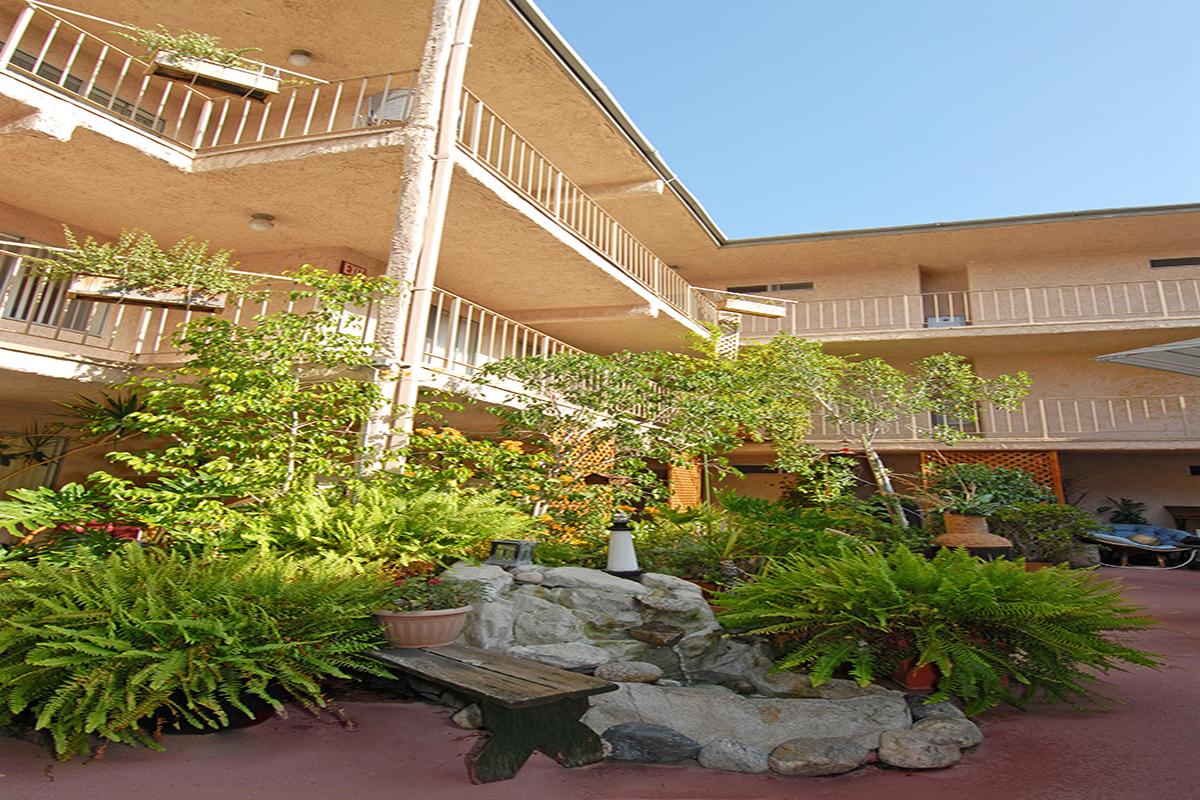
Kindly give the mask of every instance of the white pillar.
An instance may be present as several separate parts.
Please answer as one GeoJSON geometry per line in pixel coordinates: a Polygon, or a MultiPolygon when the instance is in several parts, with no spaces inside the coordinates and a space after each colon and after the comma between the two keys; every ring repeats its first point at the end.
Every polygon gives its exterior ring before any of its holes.
{"type": "Polygon", "coordinates": [[[386,274],[405,286],[400,296],[386,299],[381,307],[375,347],[381,365],[378,379],[386,404],[366,428],[365,439],[368,446],[382,451],[396,446],[392,432],[396,430],[402,443],[413,422],[405,409],[415,403],[420,382],[421,354],[453,167],[454,137],[468,50],[479,0],[435,0],[429,36],[412,93],[409,117],[405,125],[405,154],[386,274]]]}

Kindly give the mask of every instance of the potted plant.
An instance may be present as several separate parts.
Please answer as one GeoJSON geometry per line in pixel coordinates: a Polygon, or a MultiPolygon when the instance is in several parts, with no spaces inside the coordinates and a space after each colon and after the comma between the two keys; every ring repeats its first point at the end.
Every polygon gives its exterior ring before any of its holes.
{"type": "Polygon", "coordinates": [[[233,273],[232,253],[225,250],[209,251],[207,243],[185,239],[166,249],[161,248],[148,233],[134,230],[122,232],[116,242],[99,243],[89,236],[81,242],[70,229],[63,229],[68,248],[49,257],[26,257],[29,263],[38,274],[55,281],[69,281],[68,295],[104,302],[119,302],[189,308],[195,311],[215,312],[224,308],[229,294],[244,294],[253,278],[233,273]]]}
{"type": "Polygon", "coordinates": [[[244,54],[256,48],[229,49],[221,47],[217,37],[188,30],[176,36],[160,25],[155,29],[134,28],[129,32],[119,32],[146,49],[148,64],[147,73],[160,75],[169,79],[180,80],[259,100],[279,92],[281,80],[279,69],[244,58],[244,54]]]}
{"type": "Polygon", "coordinates": [[[433,647],[452,643],[462,631],[472,608],[471,603],[482,591],[484,585],[473,581],[446,581],[436,577],[413,576],[396,580],[394,589],[388,598],[389,606],[374,612],[392,646],[406,648],[433,647]]]}
{"type": "Polygon", "coordinates": [[[1053,503],[1022,503],[995,511],[990,519],[993,529],[1012,541],[1015,550],[1026,559],[1027,568],[1036,569],[1068,561],[1075,550],[1097,526],[1091,515],[1073,506],[1053,503]]]}

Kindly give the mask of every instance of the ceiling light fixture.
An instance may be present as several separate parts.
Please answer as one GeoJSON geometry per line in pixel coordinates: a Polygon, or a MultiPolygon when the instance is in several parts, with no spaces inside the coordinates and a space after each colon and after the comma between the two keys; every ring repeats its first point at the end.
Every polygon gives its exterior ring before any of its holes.
{"type": "Polygon", "coordinates": [[[275,224],[275,219],[273,215],[262,213],[253,213],[250,218],[248,225],[252,230],[259,231],[267,231],[272,229],[275,224]]]}
{"type": "Polygon", "coordinates": [[[313,54],[309,51],[301,49],[294,49],[288,56],[287,60],[290,65],[298,67],[306,67],[310,65],[313,59],[313,54]]]}

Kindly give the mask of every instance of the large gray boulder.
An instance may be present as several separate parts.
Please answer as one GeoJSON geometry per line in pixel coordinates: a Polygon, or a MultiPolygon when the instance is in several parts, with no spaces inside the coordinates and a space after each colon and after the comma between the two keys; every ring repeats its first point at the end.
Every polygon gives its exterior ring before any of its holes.
{"type": "Polygon", "coordinates": [[[652,590],[683,591],[702,595],[702,590],[698,585],[684,579],[669,575],[656,573],[644,573],[639,580],[646,587],[652,590]]]}
{"type": "Polygon", "coordinates": [[[586,639],[581,621],[569,610],[557,604],[541,598],[529,591],[522,590],[512,593],[512,608],[514,616],[513,646],[571,643],[586,639]]]}
{"type": "Polygon", "coordinates": [[[467,645],[499,652],[507,650],[513,644],[515,616],[513,601],[503,599],[479,599],[473,605],[473,610],[468,616],[460,640],[467,645]]]}
{"type": "Polygon", "coordinates": [[[921,720],[930,716],[951,717],[965,719],[965,714],[955,705],[947,701],[941,701],[932,703],[926,702],[926,698],[918,695],[910,695],[906,698],[914,720],[921,720]]]}
{"type": "Polygon", "coordinates": [[[856,681],[840,679],[830,679],[816,687],[812,686],[809,674],[788,672],[771,673],[752,673],[749,678],[758,694],[769,697],[782,697],[828,699],[844,699],[890,692],[887,688],[874,684],[860,686],[856,681]]]}
{"type": "Polygon", "coordinates": [[[931,733],[910,729],[887,731],[881,736],[878,751],[879,760],[885,764],[896,767],[908,769],[933,769],[953,766],[961,759],[961,749],[949,738],[931,733]]]}
{"type": "Polygon", "coordinates": [[[700,744],[683,734],[667,727],[636,722],[614,725],[602,733],[602,738],[611,748],[610,758],[617,760],[656,763],[670,763],[694,758],[700,751],[700,744]]]}
{"type": "Polygon", "coordinates": [[[496,599],[507,589],[513,585],[513,576],[499,566],[484,564],[472,564],[465,562],[457,562],[439,576],[442,580],[457,581],[474,581],[484,584],[484,597],[488,599],[496,599]]]}
{"type": "Polygon", "coordinates": [[[782,775],[819,776],[840,774],[856,769],[865,763],[871,751],[860,742],[852,738],[834,737],[830,738],[795,738],[780,744],[769,754],[769,765],[772,770],[782,775]]]}
{"type": "Polygon", "coordinates": [[[721,686],[674,687],[642,684],[621,684],[619,690],[591,698],[592,707],[582,720],[599,734],[615,725],[628,722],[643,722],[675,729],[705,745],[717,739],[730,739],[769,752],[782,743],[794,738],[849,738],[869,749],[876,748],[883,732],[908,728],[911,721],[903,696],[897,692],[840,700],[766,698],[743,697],[721,686]]]}
{"type": "Polygon", "coordinates": [[[534,645],[513,647],[509,649],[508,654],[515,657],[522,658],[562,669],[589,672],[613,659],[604,650],[582,642],[534,645]]]}
{"type": "Polygon", "coordinates": [[[769,771],[770,767],[767,753],[758,748],[728,739],[715,739],[704,746],[697,757],[699,762],[704,768],[746,773],[761,773],[769,771]]]}
{"type": "Polygon", "coordinates": [[[649,593],[650,590],[638,582],[617,577],[602,571],[580,567],[555,567],[543,571],[543,586],[595,590],[636,596],[649,593]]]}

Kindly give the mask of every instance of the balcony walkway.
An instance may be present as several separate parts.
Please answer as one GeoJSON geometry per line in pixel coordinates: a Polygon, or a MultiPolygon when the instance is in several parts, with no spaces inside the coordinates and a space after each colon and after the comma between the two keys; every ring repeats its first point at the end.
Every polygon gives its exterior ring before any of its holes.
{"type": "Polygon", "coordinates": [[[954,769],[924,773],[869,768],[835,778],[790,778],[722,773],[691,766],[600,765],[567,771],[537,754],[515,780],[478,787],[468,784],[462,759],[475,737],[451,725],[441,709],[420,703],[347,703],[346,708],[359,725],[356,731],[314,721],[301,713],[244,731],[197,737],[171,737],[166,754],[113,747],[101,761],[58,763],[33,744],[4,740],[0,749],[0,796],[20,800],[160,800],[165,786],[176,800],[224,800],[253,797],[259,800],[390,800],[397,798],[520,800],[537,797],[627,800],[792,800],[860,800],[874,796],[900,800],[965,797],[975,800],[1190,800],[1196,797],[1200,696],[1200,573],[1183,570],[1164,572],[1120,572],[1131,596],[1163,621],[1162,628],[1137,635],[1138,643],[1167,657],[1169,666],[1161,672],[1140,668],[1113,676],[1110,694],[1123,703],[1110,712],[1080,713],[1065,707],[1040,707],[1028,713],[1004,709],[982,718],[986,742],[954,769]]]}

